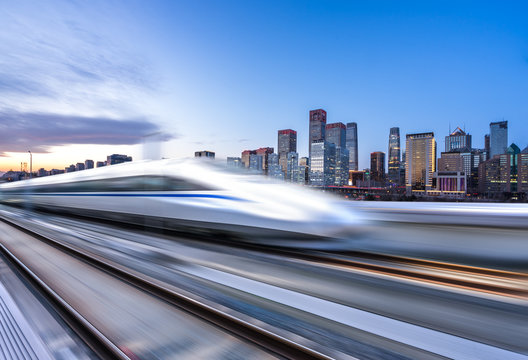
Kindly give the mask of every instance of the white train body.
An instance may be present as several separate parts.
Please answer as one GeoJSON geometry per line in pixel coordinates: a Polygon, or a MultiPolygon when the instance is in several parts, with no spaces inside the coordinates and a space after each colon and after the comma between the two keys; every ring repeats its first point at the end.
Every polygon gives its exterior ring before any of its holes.
{"type": "Polygon", "coordinates": [[[335,239],[349,238],[357,232],[361,222],[358,215],[337,198],[295,185],[272,181],[262,176],[228,172],[208,161],[178,160],[162,160],[156,161],[128,163],[4,184],[0,185],[0,199],[6,204],[21,204],[58,211],[140,224],[144,223],[176,230],[187,229],[211,232],[232,234],[249,241],[265,238],[269,240],[330,238],[335,239]]]}

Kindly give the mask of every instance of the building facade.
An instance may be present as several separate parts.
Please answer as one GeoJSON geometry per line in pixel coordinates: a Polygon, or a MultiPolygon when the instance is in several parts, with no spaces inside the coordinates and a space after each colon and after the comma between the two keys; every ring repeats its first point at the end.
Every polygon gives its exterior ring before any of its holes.
{"type": "Polygon", "coordinates": [[[264,172],[263,160],[263,156],[255,154],[251,154],[249,157],[249,169],[257,173],[259,173],[263,174],[264,172]]]}
{"type": "Polygon", "coordinates": [[[130,162],[132,161],[132,157],[130,156],[119,154],[114,154],[107,156],[106,165],[114,165],[126,162],[130,162]]]}
{"type": "Polygon", "coordinates": [[[85,169],[90,169],[94,168],[94,161],[92,160],[86,159],[84,165],[85,165],[85,169]]]}
{"type": "Polygon", "coordinates": [[[470,148],[472,147],[472,137],[464,131],[458,126],[455,130],[445,137],[445,152],[449,152],[457,150],[457,149],[470,148]]]}
{"type": "Polygon", "coordinates": [[[347,123],[346,128],[346,147],[349,152],[349,171],[358,171],[358,139],[357,122],[350,122],[352,123],[347,123]]]}
{"type": "Polygon", "coordinates": [[[239,157],[227,157],[227,165],[228,167],[237,168],[243,167],[242,159],[239,157]]]}
{"type": "Polygon", "coordinates": [[[345,148],[346,146],[346,128],[343,123],[337,122],[339,123],[333,123],[325,125],[325,140],[328,142],[333,143],[336,147],[340,147],[345,148]]]}
{"type": "Polygon", "coordinates": [[[436,143],[433,132],[426,133],[406,134],[406,171],[405,173],[407,194],[409,194],[413,191],[426,192],[432,189],[433,175],[436,170],[436,143]]]}
{"type": "Polygon", "coordinates": [[[268,155],[268,176],[269,176],[276,179],[284,180],[284,173],[280,165],[279,160],[279,155],[275,153],[273,153],[268,155]]]}
{"type": "Polygon", "coordinates": [[[268,161],[268,156],[273,153],[274,153],[274,148],[270,147],[263,147],[256,150],[255,149],[255,154],[258,156],[262,157],[262,169],[264,174],[267,174],[268,168],[267,169],[268,161]]]}
{"type": "Polygon", "coordinates": [[[388,154],[388,181],[392,184],[400,184],[400,132],[398,127],[394,127],[390,129],[389,137],[388,154]]]}
{"type": "Polygon", "coordinates": [[[325,140],[320,140],[312,142],[311,147],[310,170],[310,184],[314,186],[330,186],[335,184],[335,168],[336,148],[334,144],[326,142],[325,140]]]}
{"type": "Polygon", "coordinates": [[[347,185],[349,176],[349,151],[344,147],[336,146],[335,172],[335,185],[340,186],[347,185]]]}
{"type": "Polygon", "coordinates": [[[249,168],[250,164],[250,156],[256,154],[256,151],[254,150],[243,150],[241,154],[241,160],[244,168],[249,168]]]}
{"type": "Polygon", "coordinates": [[[299,160],[299,183],[302,184],[308,184],[309,182],[309,158],[307,157],[301,157],[299,160]]]}
{"type": "Polygon", "coordinates": [[[479,164],[479,192],[483,195],[489,198],[501,199],[518,198],[526,198],[528,191],[528,152],[521,151],[517,145],[512,144],[506,149],[505,154],[497,155],[490,159],[479,164]]]}
{"type": "Polygon", "coordinates": [[[311,144],[316,141],[320,141],[325,139],[325,129],[327,118],[327,114],[325,110],[321,109],[311,110],[309,113],[309,156],[311,159],[311,144]]]}
{"type": "Polygon", "coordinates": [[[287,154],[291,152],[297,152],[297,132],[293,130],[289,129],[283,130],[278,130],[278,146],[277,150],[279,158],[279,163],[283,171],[287,174],[287,154]]]}
{"type": "Polygon", "coordinates": [[[371,152],[370,175],[370,179],[375,182],[382,183],[385,181],[385,152],[371,152]]]}
{"type": "Polygon", "coordinates": [[[209,151],[207,151],[203,150],[205,151],[196,151],[195,153],[195,157],[204,157],[214,159],[215,157],[215,152],[209,151]]]}
{"type": "Polygon", "coordinates": [[[489,157],[492,158],[496,155],[504,154],[508,146],[508,121],[501,121],[499,122],[494,122],[490,123],[490,153],[489,157]]]}
{"type": "Polygon", "coordinates": [[[289,152],[287,155],[287,170],[285,176],[285,177],[287,181],[296,183],[298,182],[299,174],[299,157],[298,153],[294,152],[289,152]]]}

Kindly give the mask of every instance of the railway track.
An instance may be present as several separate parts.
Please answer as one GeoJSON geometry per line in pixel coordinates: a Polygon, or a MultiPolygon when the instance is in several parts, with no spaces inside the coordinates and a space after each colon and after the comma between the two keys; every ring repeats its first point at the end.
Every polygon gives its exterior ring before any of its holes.
{"type": "Polygon", "coordinates": [[[362,270],[390,276],[469,290],[522,299],[528,299],[528,275],[523,273],[471,266],[428,260],[388,255],[358,252],[338,253],[298,253],[287,251],[288,256],[318,264],[353,270],[362,270]]]}
{"type": "MultiPolygon", "coordinates": [[[[270,332],[255,325],[239,319],[180,293],[160,281],[134,271],[76,247],[48,237],[24,227],[12,220],[1,216],[0,220],[45,243],[88,264],[104,271],[123,281],[199,318],[208,322],[277,356],[290,359],[330,359],[330,357],[290,340],[270,332]]],[[[63,299],[48,285],[42,280],[4,245],[0,243],[0,249],[8,259],[14,263],[19,271],[30,280],[33,285],[45,295],[61,316],[82,339],[103,359],[136,359],[127,354],[126,350],[121,349],[115,345],[102,333],[88,322],[85,318],[63,299]]]]}

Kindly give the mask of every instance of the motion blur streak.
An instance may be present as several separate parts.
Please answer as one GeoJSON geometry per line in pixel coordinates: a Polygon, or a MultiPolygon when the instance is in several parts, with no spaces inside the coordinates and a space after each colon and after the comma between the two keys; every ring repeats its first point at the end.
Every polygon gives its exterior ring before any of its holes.
{"type": "Polygon", "coordinates": [[[528,211],[525,207],[463,204],[348,202],[293,185],[273,183],[256,176],[229,173],[207,162],[161,161],[122,165],[1,185],[0,242],[129,357],[145,359],[194,358],[268,358],[302,352],[316,358],[407,359],[528,359],[528,286],[527,259],[528,211]],[[131,281],[108,269],[120,269],[153,288],[162,288],[214,313],[216,317],[185,310],[131,281]],[[258,330],[260,335],[244,336],[244,329],[258,330]],[[110,266],[101,271],[98,263],[110,266]]]}
{"type": "Polygon", "coordinates": [[[301,241],[322,239],[326,242],[346,239],[359,231],[361,222],[358,214],[333,198],[301,187],[269,180],[261,176],[227,172],[211,162],[184,160],[180,161],[164,160],[129,163],[65,174],[0,185],[1,201],[10,204],[17,204],[47,209],[53,208],[88,216],[113,219],[141,224],[148,222],[159,227],[228,236],[251,242],[280,243],[286,246],[301,241]]]}

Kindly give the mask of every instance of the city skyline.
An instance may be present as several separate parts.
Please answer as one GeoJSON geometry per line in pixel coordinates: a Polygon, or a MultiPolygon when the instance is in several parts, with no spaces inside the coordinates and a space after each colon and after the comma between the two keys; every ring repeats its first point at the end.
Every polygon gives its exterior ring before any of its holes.
{"type": "Polygon", "coordinates": [[[191,157],[196,149],[211,149],[221,159],[238,154],[241,149],[253,149],[275,145],[278,128],[298,130],[298,156],[308,155],[308,134],[305,117],[309,110],[323,108],[328,112],[327,123],[358,123],[359,170],[369,166],[369,153],[386,150],[386,136],[376,136],[380,130],[387,133],[391,127],[399,127],[402,134],[432,131],[442,137],[457,126],[467,129],[473,137],[473,146],[481,148],[490,122],[509,120],[509,142],[524,148],[528,143],[528,112],[524,97],[528,90],[528,27],[523,15],[528,7],[522,3],[494,4],[473,3],[445,5],[406,3],[301,2],[231,3],[200,2],[184,3],[162,1],[151,4],[95,1],[86,4],[52,0],[52,5],[21,1],[2,6],[5,30],[0,37],[0,47],[5,55],[0,76],[0,122],[2,126],[0,170],[17,169],[31,149],[37,167],[60,167],[84,157],[95,158],[114,152],[130,154],[139,160],[142,156],[141,139],[146,134],[162,130],[168,140],[162,147],[162,157],[191,157]],[[64,122],[74,125],[65,133],[64,122]],[[122,128],[131,132],[122,137],[122,128]]]}

